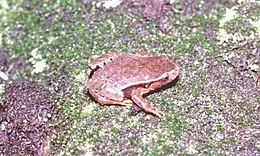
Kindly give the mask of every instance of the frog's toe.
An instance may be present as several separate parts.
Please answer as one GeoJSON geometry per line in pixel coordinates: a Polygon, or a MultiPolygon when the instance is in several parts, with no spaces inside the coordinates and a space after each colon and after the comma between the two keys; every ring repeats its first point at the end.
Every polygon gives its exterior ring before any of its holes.
{"type": "Polygon", "coordinates": [[[163,111],[162,113],[162,111],[158,109],[153,109],[155,110],[151,110],[150,112],[160,118],[161,118],[165,115],[163,111]]]}

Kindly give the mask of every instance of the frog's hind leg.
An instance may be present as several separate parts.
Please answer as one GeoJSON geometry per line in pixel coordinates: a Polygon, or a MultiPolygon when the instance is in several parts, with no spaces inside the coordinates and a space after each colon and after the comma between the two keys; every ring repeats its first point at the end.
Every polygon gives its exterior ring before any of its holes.
{"type": "Polygon", "coordinates": [[[142,95],[148,92],[149,90],[145,88],[137,88],[136,90],[132,92],[131,97],[135,104],[137,105],[143,110],[148,113],[154,114],[155,115],[160,118],[162,118],[164,115],[164,113],[158,109],[156,109],[154,104],[149,102],[142,97],[142,95]]]}
{"type": "Polygon", "coordinates": [[[125,106],[129,104],[134,103],[130,100],[116,101],[110,99],[104,98],[106,97],[101,96],[98,94],[96,94],[96,93],[89,90],[90,94],[94,97],[94,99],[102,105],[118,105],[125,106]]]}

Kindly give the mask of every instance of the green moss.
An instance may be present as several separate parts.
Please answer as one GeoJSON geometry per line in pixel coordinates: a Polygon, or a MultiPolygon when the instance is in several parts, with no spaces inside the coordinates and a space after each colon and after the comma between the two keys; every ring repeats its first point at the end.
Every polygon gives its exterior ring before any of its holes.
{"type": "Polygon", "coordinates": [[[207,38],[206,39],[205,33],[206,29],[210,27],[211,25],[212,29],[217,28],[218,23],[218,19],[215,14],[209,13],[208,14],[198,15],[192,16],[191,18],[181,19],[173,22],[178,23],[174,28],[178,30],[181,26],[181,28],[178,33],[177,40],[177,42],[175,42],[175,46],[180,53],[187,53],[185,52],[197,54],[195,50],[197,46],[201,46],[208,54],[213,54],[216,49],[219,47],[214,44],[211,44],[207,38]]]}
{"type": "Polygon", "coordinates": [[[206,154],[212,156],[210,155],[214,156],[213,155],[221,156],[224,154],[219,150],[214,149],[216,148],[216,144],[213,142],[209,141],[205,143],[204,144],[205,152],[206,154]]]}
{"type": "MultiPolygon", "coordinates": [[[[257,38],[259,34],[259,25],[255,23],[259,23],[259,16],[260,14],[254,11],[256,9],[249,8],[251,9],[246,9],[244,10],[242,9],[243,5],[237,5],[239,6],[234,6],[230,9],[226,9],[224,16],[220,21],[220,27],[218,35],[219,44],[226,42],[236,43],[240,42],[244,40],[252,40],[257,38]]],[[[259,6],[254,6],[257,7],[259,6]]]]}
{"type": "MultiPolygon", "coordinates": [[[[36,58],[37,62],[45,59],[47,66],[42,72],[32,74],[32,64],[25,70],[14,74],[14,78],[24,78],[25,76],[42,83],[55,94],[57,104],[62,115],[62,119],[57,125],[57,138],[53,139],[54,154],[81,155],[94,152],[101,155],[128,154],[136,155],[140,154],[147,155],[167,155],[179,153],[187,155],[192,151],[196,154],[219,155],[225,154],[222,150],[224,146],[236,150],[238,140],[236,136],[216,141],[211,134],[215,132],[229,134],[231,127],[227,124],[226,120],[238,126],[254,128],[254,119],[249,115],[257,109],[258,105],[244,105],[243,101],[239,103],[234,96],[242,99],[242,95],[229,89],[238,85],[227,82],[235,81],[237,75],[231,75],[236,68],[232,69],[219,58],[222,51],[230,51],[229,47],[225,47],[220,44],[216,44],[219,27],[220,21],[223,15],[223,8],[217,5],[209,11],[202,13],[195,13],[191,16],[182,16],[178,11],[169,14],[171,31],[167,34],[163,34],[158,27],[158,21],[154,20],[150,21],[140,15],[127,12],[122,13],[119,8],[114,10],[107,10],[77,1],[39,1],[34,1],[6,1],[10,9],[1,10],[1,25],[2,46],[7,47],[12,58],[24,57],[28,62],[34,58],[31,52],[36,49],[41,58],[36,58]],[[112,50],[126,53],[141,50],[151,51],[159,55],[165,53],[177,60],[181,68],[180,80],[176,84],[164,90],[152,94],[146,97],[167,115],[161,120],[142,112],[135,116],[131,116],[132,104],[126,107],[102,106],[88,97],[84,92],[83,82],[90,71],[87,67],[88,62],[97,56],[112,50]],[[178,143],[182,142],[189,144],[187,140],[197,143],[190,148],[178,143]],[[237,117],[230,114],[234,109],[239,111],[237,117]],[[207,34],[208,29],[212,30],[211,39],[207,34]],[[190,138],[186,138],[189,133],[193,134],[190,138]]],[[[257,34],[257,29],[250,25],[248,29],[241,29],[249,18],[254,20],[259,18],[258,13],[250,10],[245,15],[241,15],[225,23],[222,28],[229,34],[240,32],[246,38],[252,34],[257,34]]],[[[233,57],[231,61],[241,61],[233,57]]]]}
{"type": "Polygon", "coordinates": [[[205,110],[206,115],[212,115],[213,111],[212,108],[208,107],[204,107],[204,112],[205,110]]]}

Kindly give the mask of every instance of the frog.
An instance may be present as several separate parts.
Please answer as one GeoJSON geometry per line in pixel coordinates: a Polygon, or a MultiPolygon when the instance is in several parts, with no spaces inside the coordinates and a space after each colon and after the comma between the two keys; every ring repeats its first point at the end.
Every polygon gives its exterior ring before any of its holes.
{"type": "Polygon", "coordinates": [[[162,118],[166,114],[158,108],[156,108],[154,103],[150,102],[143,97],[152,91],[153,91],[167,85],[178,77],[180,68],[177,64],[170,60],[168,56],[164,55],[157,55],[153,53],[144,51],[138,51],[134,53],[109,52],[93,60],[89,63],[89,67],[91,71],[90,75],[86,79],[84,84],[86,92],[87,90],[93,98],[102,105],[116,105],[125,106],[129,104],[134,104],[141,110],[149,114],[162,118]]]}

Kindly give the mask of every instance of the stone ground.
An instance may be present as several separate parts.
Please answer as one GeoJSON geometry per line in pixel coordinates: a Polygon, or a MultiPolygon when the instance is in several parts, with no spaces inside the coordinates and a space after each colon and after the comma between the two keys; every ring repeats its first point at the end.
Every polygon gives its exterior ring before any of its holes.
{"type": "Polygon", "coordinates": [[[260,21],[260,2],[228,1],[206,1],[186,0],[182,1],[146,0],[125,0],[120,4],[113,0],[98,1],[88,0],[51,1],[5,0],[0,3],[0,136],[0,155],[14,154],[27,155],[185,155],[258,155],[260,151],[260,115],[260,51],[259,47],[260,21]],[[139,50],[149,51],[158,55],[166,54],[180,66],[181,72],[177,81],[173,84],[150,94],[145,98],[151,101],[166,114],[162,120],[142,112],[132,116],[133,105],[123,107],[109,106],[102,106],[90,98],[84,89],[83,82],[90,72],[87,65],[91,60],[109,51],[116,51],[124,53],[132,53],[139,50]]]}

